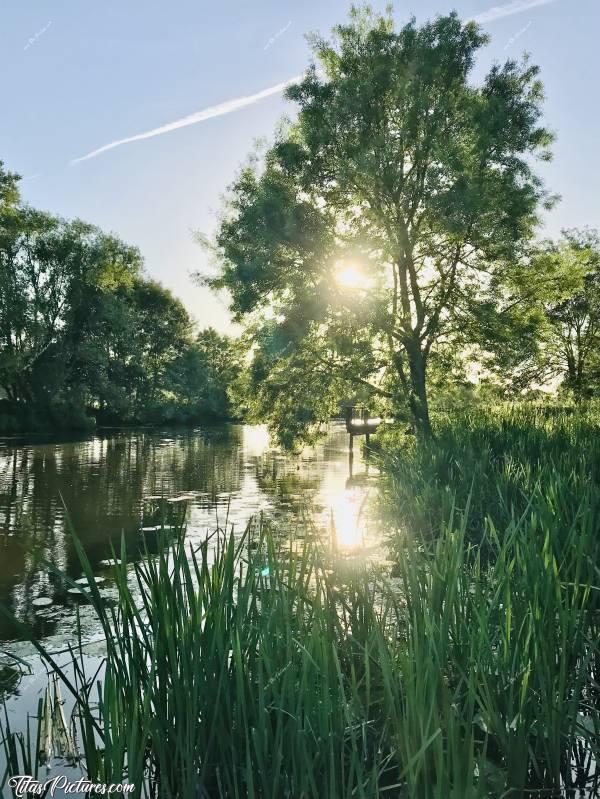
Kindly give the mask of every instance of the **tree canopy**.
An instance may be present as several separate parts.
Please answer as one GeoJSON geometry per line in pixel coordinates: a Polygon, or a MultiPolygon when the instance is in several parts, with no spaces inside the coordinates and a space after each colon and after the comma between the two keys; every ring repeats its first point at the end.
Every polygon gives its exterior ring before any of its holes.
{"type": "Polygon", "coordinates": [[[600,244],[597,232],[589,230],[565,230],[558,241],[548,240],[533,244],[525,256],[505,270],[502,282],[492,281],[489,287],[489,296],[473,308],[472,318],[477,329],[475,335],[483,351],[479,358],[504,387],[521,392],[534,386],[553,385],[580,401],[592,397],[600,383],[600,244]]]}
{"type": "Polygon", "coordinates": [[[0,163],[0,390],[0,430],[87,426],[95,420],[106,423],[185,421],[230,416],[233,412],[226,390],[231,374],[218,353],[219,347],[234,361],[234,348],[229,340],[210,331],[197,334],[184,305],[165,288],[146,276],[139,250],[81,220],[68,221],[20,203],[18,177],[6,171],[0,163]]]}
{"type": "Polygon", "coordinates": [[[417,26],[414,19],[397,31],[391,18],[354,11],[348,23],[335,28],[333,41],[314,39],[315,60],[300,83],[289,88],[286,95],[299,106],[297,119],[283,127],[263,157],[251,160],[233,184],[216,239],[220,270],[208,283],[229,290],[235,318],[252,324],[266,416],[273,413],[273,394],[282,388],[287,375],[294,374],[273,424],[303,433],[341,399],[364,393],[398,407],[408,406],[417,429],[429,434],[428,371],[433,360],[448,347],[465,346],[465,321],[472,303],[486,291],[490,279],[516,258],[535,230],[539,205],[550,201],[533,169],[535,158],[548,159],[551,136],[541,123],[542,89],[536,66],[511,60],[493,67],[478,85],[473,79],[474,58],[488,40],[475,23],[463,24],[454,13],[417,26]],[[311,380],[319,383],[318,395],[307,398],[305,388],[311,380]]]}

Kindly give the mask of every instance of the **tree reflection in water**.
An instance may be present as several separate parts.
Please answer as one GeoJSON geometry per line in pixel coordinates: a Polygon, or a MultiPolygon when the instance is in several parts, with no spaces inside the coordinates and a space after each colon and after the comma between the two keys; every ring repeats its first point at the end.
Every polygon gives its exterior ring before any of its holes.
{"type": "MultiPolygon", "coordinates": [[[[151,529],[143,537],[140,530],[171,522],[184,512],[188,537],[193,544],[203,540],[216,523],[229,522],[241,531],[252,516],[262,511],[284,525],[304,513],[311,513],[319,526],[329,533],[333,517],[338,545],[353,550],[364,540],[363,511],[366,484],[348,487],[348,438],[342,428],[334,427],[320,445],[292,459],[270,448],[265,427],[230,425],[194,430],[108,430],[83,440],[0,440],[0,599],[42,639],[63,642],[73,637],[76,606],[80,611],[84,634],[93,635],[93,620],[59,578],[39,561],[46,560],[76,580],[82,573],[71,543],[66,511],[96,571],[106,578],[103,587],[110,597],[110,571],[104,563],[124,538],[129,560],[141,557],[144,545],[152,547],[151,529]],[[36,607],[35,600],[45,596],[53,600],[49,608],[36,607]]],[[[0,641],[15,640],[15,630],[0,617],[0,641]]],[[[360,452],[354,454],[354,475],[365,471],[360,452]]]]}

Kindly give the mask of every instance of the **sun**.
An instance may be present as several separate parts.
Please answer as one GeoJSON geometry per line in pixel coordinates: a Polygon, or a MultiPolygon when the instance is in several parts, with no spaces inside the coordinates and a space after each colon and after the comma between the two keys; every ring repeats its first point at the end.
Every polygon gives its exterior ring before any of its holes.
{"type": "Polygon", "coordinates": [[[335,279],[336,283],[342,288],[347,289],[364,289],[368,287],[369,283],[368,279],[358,266],[344,262],[336,264],[335,279]]]}

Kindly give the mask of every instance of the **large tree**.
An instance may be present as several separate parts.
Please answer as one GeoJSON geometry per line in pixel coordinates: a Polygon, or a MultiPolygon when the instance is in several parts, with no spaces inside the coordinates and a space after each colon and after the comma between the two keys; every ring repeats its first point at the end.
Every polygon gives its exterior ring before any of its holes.
{"type": "Polygon", "coordinates": [[[510,61],[493,67],[478,85],[472,75],[476,56],[487,40],[475,23],[462,24],[455,13],[417,27],[414,20],[396,31],[392,20],[354,11],[348,24],[335,29],[334,41],[314,40],[316,61],[299,84],[290,87],[286,95],[300,106],[297,120],[283,127],[263,159],[254,159],[234,183],[216,241],[221,270],[208,284],[230,290],[235,319],[253,321],[259,343],[269,339],[269,358],[263,358],[263,380],[283,388],[285,374],[295,373],[294,385],[286,387],[286,403],[303,402],[303,387],[319,373],[320,392],[308,402],[307,423],[324,415],[339,397],[360,388],[400,405],[407,402],[418,430],[430,433],[427,381],[428,365],[437,348],[450,346],[461,330],[463,310],[502,265],[515,257],[522,242],[532,236],[539,204],[547,198],[532,168],[533,158],[548,158],[549,133],[540,125],[542,90],[536,66],[510,61]],[[259,334],[261,311],[266,311],[263,335],[259,334]]]}
{"type": "Polygon", "coordinates": [[[600,243],[597,233],[572,231],[566,233],[559,245],[550,245],[547,255],[557,260],[562,267],[570,271],[583,271],[584,275],[580,287],[572,294],[557,302],[545,304],[545,310],[548,322],[545,351],[550,369],[561,378],[563,387],[572,392],[576,401],[599,395],[600,387],[600,243]]]}

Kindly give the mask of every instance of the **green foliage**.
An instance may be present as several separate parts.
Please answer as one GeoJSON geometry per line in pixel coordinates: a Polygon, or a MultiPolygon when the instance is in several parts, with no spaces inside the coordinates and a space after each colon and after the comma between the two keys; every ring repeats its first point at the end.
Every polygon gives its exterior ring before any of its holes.
{"type": "Polygon", "coordinates": [[[233,386],[239,375],[243,356],[239,344],[227,336],[221,335],[211,328],[207,328],[199,333],[195,338],[169,365],[166,378],[174,397],[180,408],[180,413],[187,413],[190,419],[201,417],[224,418],[237,418],[241,412],[233,391],[233,386]]]}
{"type": "MultiPolygon", "coordinates": [[[[535,524],[553,524],[553,534],[557,542],[567,538],[578,521],[579,508],[585,498],[590,509],[600,507],[600,452],[596,443],[600,419],[599,410],[583,412],[574,407],[556,406],[546,403],[496,404],[436,413],[436,439],[428,442],[416,441],[391,428],[379,437],[384,470],[389,479],[384,482],[385,505],[390,511],[390,520],[398,520],[421,539],[434,539],[451,513],[467,519],[466,532],[472,543],[479,544],[485,540],[489,521],[498,529],[504,529],[520,518],[535,524]]],[[[600,524],[600,518],[592,517],[593,526],[600,524]]]]}
{"type": "MultiPolygon", "coordinates": [[[[208,284],[230,290],[235,317],[261,327],[260,312],[271,312],[262,322],[267,336],[286,339],[277,356],[259,364],[274,387],[281,379],[270,372],[295,374],[291,392],[301,383],[313,381],[315,372],[325,374],[322,405],[308,412],[317,419],[333,400],[347,399],[352,390],[368,388],[370,396],[388,400],[392,407],[408,406],[419,431],[429,433],[428,371],[439,349],[465,346],[465,319],[476,299],[485,295],[490,274],[500,273],[534,231],[538,204],[548,199],[532,168],[533,157],[547,158],[551,135],[540,125],[542,90],[536,67],[511,61],[494,66],[479,86],[470,78],[476,55],[487,39],[473,22],[463,25],[454,13],[417,27],[414,20],[396,31],[391,19],[354,12],[349,23],[336,28],[334,43],[316,39],[313,48],[324,73],[311,66],[302,82],[288,89],[288,97],[299,105],[298,120],[281,131],[259,167],[256,159],[242,171],[232,189],[215,244],[221,272],[208,284]],[[357,279],[343,282],[348,269],[357,279]]],[[[305,406],[298,405],[299,420],[286,413],[271,418],[283,438],[306,433],[305,406]]]]}
{"type": "Polygon", "coordinates": [[[286,449],[293,449],[300,441],[311,442],[317,437],[321,423],[338,414],[340,397],[346,396],[358,401],[370,395],[357,389],[355,383],[336,370],[331,369],[326,356],[332,352],[319,337],[305,338],[301,347],[294,348],[285,325],[272,320],[246,333],[246,340],[251,342],[252,357],[233,384],[233,392],[240,406],[244,407],[247,421],[268,424],[275,433],[278,443],[286,449]]]}
{"type": "Polygon", "coordinates": [[[0,430],[10,432],[40,428],[89,428],[96,421],[103,423],[190,421],[207,416],[228,417],[232,411],[226,394],[235,361],[224,363],[233,353],[231,343],[208,330],[195,340],[193,326],[183,304],[165,288],[144,276],[142,258],[136,249],[84,222],[64,220],[19,204],[17,177],[0,168],[0,390],[0,430]]]}
{"type": "MultiPolygon", "coordinates": [[[[105,346],[98,354],[95,374],[97,402],[101,418],[108,421],[113,415],[116,420],[134,421],[139,420],[158,421],[161,417],[165,391],[171,390],[169,379],[169,370],[174,360],[182,355],[191,344],[191,323],[184,307],[170,292],[155,282],[137,278],[130,287],[113,295],[108,306],[101,306],[99,316],[94,322],[101,331],[98,339],[105,346]],[[108,312],[110,323],[103,317],[104,311],[108,312]]],[[[90,357],[87,348],[82,356],[84,361],[90,357]]]]}
{"type": "Polygon", "coordinates": [[[598,359],[600,348],[600,246],[597,231],[564,231],[558,242],[547,241],[535,246],[523,257],[506,268],[502,281],[492,280],[486,297],[472,306],[467,325],[473,327],[472,336],[480,342],[480,359],[501,386],[514,393],[539,385],[556,383],[578,401],[594,397],[600,385],[600,363],[598,359]]]}
{"type": "Polygon", "coordinates": [[[572,393],[577,401],[597,394],[600,387],[600,242],[597,232],[568,231],[558,245],[549,245],[547,256],[553,258],[562,268],[563,273],[573,274],[580,279],[575,290],[545,306],[547,325],[545,355],[552,373],[562,378],[563,387],[572,393]]]}
{"type": "Polygon", "coordinates": [[[13,173],[6,171],[4,167],[4,163],[0,160],[0,213],[4,214],[11,210],[19,202],[19,193],[18,184],[19,176],[13,173]]]}
{"type": "MultiPolygon", "coordinates": [[[[393,578],[369,574],[328,559],[307,528],[291,545],[265,523],[252,523],[241,538],[228,533],[189,549],[181,536],[144,562],[127,566],[124,550],[114,572],[120,601],[114,606],[104,603],[82,548],[77,548],[90,586],[85,590],[101,623],[106,640],[106,662],[101,683],[85,678],[85,658],[75,654],[72,669],[58,668],[76,700],[74,719],[83,751],[81,766],[93,781],[135,783],[135,797],[283,797],[473,799],[526,795],[541,797],[583,789],[593,774],[600,723],[595,675],[600,654],[596,587],[598,496],[585,490],[576,498],[547,493],[544,513],[539,498],[500,528],[491,514],[485,518],[485,548],[471,545],[467,534],[468,514],[448,512],[433,543],[414,535],[404,526],[393,578]],[[563,524],[555,524],[562,509],[569,511],[563,524]]],[[[23,773],[17,740],[5,729],[12,772],[23,773]]],[[[438,493],[451,485],[441,475],[438,493]]],[[[58,665],[39,647],[50,668],[58,665]]],[[[463,492],[471,474],[457,486],[463,492]]]]}

